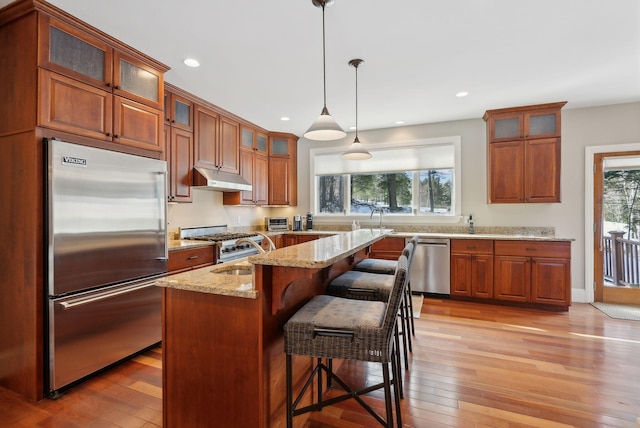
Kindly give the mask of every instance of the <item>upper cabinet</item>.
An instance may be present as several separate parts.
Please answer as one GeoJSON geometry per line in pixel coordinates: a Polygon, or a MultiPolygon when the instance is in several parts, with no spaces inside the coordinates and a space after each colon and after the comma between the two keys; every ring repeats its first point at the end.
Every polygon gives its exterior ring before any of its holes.
{"type": "Polygon", "coordinates": [[[24,25],[21,33],[15,36],[22,40],[32,40],[37,46],[37,56],[38,96],[36,125],[41,127],[115,144],[95,143],[104,147],[149,157],[162,158],[164,146],[163,130],[164,72],[169,68],[81,22],[70,18],[49,5],[35,1],[33,5],[39,13],[22,17],[26,23],[34,18],[37,23],[34,27],[24,25]],[[26,29],[37,30],[37,38],[26,29]]]}
{"type": "Polygon", "coordinates": [[[195,129],[194,133],[195,141],[194,165],[203,168],[221,170],[235,174],[239,173],[240,169],[239,146],[239,123],[220,114],[212,108],[199,104],[195,104],[195,129]]]}
{"type": "Polygon", "coordinates": [[[494,110],[488,110],[483,118],[487,123],[488,199],[489,203],[541,203],[560,202],[561,142],[561,109],[567,102],[554,103],[494,110]]]}
{"type": "Polygon", "coordinates": [[[40,20],[40,35],[39,66],[106,90],[115,94],[159,109],[163,109],[164,68],[159,70],[156,66],[113,47],[106,41],[74,26],[44,14],[40,20]]]}
{"type": "Polygon", "coordinates": [[[165,87],[164,100],[165,123],[172,126],[188,131],[193,131],[194,113],[194,102],[186,97],[174,92],[165,87]]]}
{"type": "Polygon", "coordinates": [[[269,137],[269,188],[268,197],[269,205],[288,206],[297,206],[297,137],[291,134],[271,133],[269,137]]]}
{"type": "Polygon", "coordinates": [[[241,139],[240,148],[246,150],[251,150],[260,154],[267,155],[267,146],[268,136],[254,128],[242,125],[241,130],[241,139]]]}

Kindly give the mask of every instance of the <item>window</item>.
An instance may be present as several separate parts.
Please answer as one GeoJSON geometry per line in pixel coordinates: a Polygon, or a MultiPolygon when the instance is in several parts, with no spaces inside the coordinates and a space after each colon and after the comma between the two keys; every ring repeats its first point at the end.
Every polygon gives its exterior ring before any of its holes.
{"type": "Polygon", "coordinates": [[[311,190],[315,201],[315,211],[319,216],[344,215],[366,215],[371,213],[373,209],[381,209],[387,214],[402,216],[417,216],[448,217],[460,215],[459,200],[460,169],[459,164],[459,137],[451,137],[444,140],[438,139],[417,142],[366,146],[374,157],[364,161],[350,161],[342,159],[341,152],[336,152],[336,148],[311,150],[314,184],[311,190]]]}

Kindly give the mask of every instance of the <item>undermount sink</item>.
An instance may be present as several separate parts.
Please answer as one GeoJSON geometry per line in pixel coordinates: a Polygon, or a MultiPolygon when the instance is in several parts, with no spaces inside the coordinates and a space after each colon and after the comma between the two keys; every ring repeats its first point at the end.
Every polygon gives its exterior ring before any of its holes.
{"type": "Polygon", "coordinates": [[[249,267],[243,267],[239,268],[235,268],[233,269],[216,272],[216,273],[230,275],[251,275],[253,272],[251,268],[249,267]]]}

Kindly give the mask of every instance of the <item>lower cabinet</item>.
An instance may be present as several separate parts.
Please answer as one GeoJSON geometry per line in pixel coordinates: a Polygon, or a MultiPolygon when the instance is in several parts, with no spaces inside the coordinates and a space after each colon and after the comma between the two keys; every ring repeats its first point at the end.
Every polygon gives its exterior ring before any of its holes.
{"type": "Polygon", "coordinates": [[[399,237],[388,237],[376,242],[371,245],[371,250],[369,254],[369,258],[373,258],[391,260],[396,260],[400,257],[405,246],[405,238],[399,237]]]}
{"type": "Polygon", "coordinates": [[[499,300],[557,306],[568,308],[571,303],[571,255],[570,242],[501,241],[496,241],[494,251],[494,297],[499,300]]]}
{"type": "Polygon", "coordinates": [[[173,250],[169,252],[168,265],[168,273],[176,273],[192,269],[203,267],[214,264],[215,260],[214,253],[214,246],[205,246],[201,247],[181,249],[177,250],[173,250]]]}
{"type": "Polygon", "coordinates": [[[566,310],[571,304],[571,243],[562,241],[481,240],[451,239],[451,298],[458,297],[508,302],[533,306],[555,307],[566,310]]]}
{"type": "Polygon", "coordinates": [[[286,233],[282,235],[282,246],[286,247],[289,246],[295,245],[306,242],[312,241],[320,238],[320,235],[316,234],[300,233],[302,234],[286,233]]]}
{"type": "Polygon", "coordinates": [[[494,241],[490,240],[454,240],[451,240],[451,295],[480,298],[493,298],[493,249],[494,241]]]}

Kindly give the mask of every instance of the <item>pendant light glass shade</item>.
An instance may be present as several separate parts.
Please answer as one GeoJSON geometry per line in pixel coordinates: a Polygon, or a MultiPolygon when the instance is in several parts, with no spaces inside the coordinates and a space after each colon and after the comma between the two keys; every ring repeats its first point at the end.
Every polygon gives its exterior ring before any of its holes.
{"type": "Polygon", "coordinates": [[[312,0],[313,5],[317,7],[322,7],[322,16],[323,66],[323,83],[324,103],[322,111],[320,115],[312,124],[308,130],[304,133],[304,137],[311,140],[328,141],[335,140],[345,137],[346,133],[338,124],[329,113],[326,104],[326,81],[325,36],[325,7],[333,3],[333,0],[312,0]]]}
{"type": "Polygon", "coordinates": [[[307,131],[305,132],[304,137],[308,139],[322,141],[327,141],[336,140],[344,137],[346,134],[329,113],[325,105],[320,116],[316,119],[307,131]]]}
{"type": "Polygon", "coordinates": [[[353,160],[365,160],[371,158],[372,156],[365,148],[359,140],[358,135],[358,95],[357,74],[358,66],[364,61],[360,59],[353,59],[348,63],[355,68],[356,72],[356,127],[355,132],[356,134],[353,142],[348,149],[342,156],[344,159],[353,160]]]}
{"type": "Polygon", "coordinates": [[[356,136],[353,142],[350,146],[348,150],[342,155],[343,158],[351,160],[364,160],[368,159],[373,156],[367,151],[359,140],[357,136],[356,136]]]}

